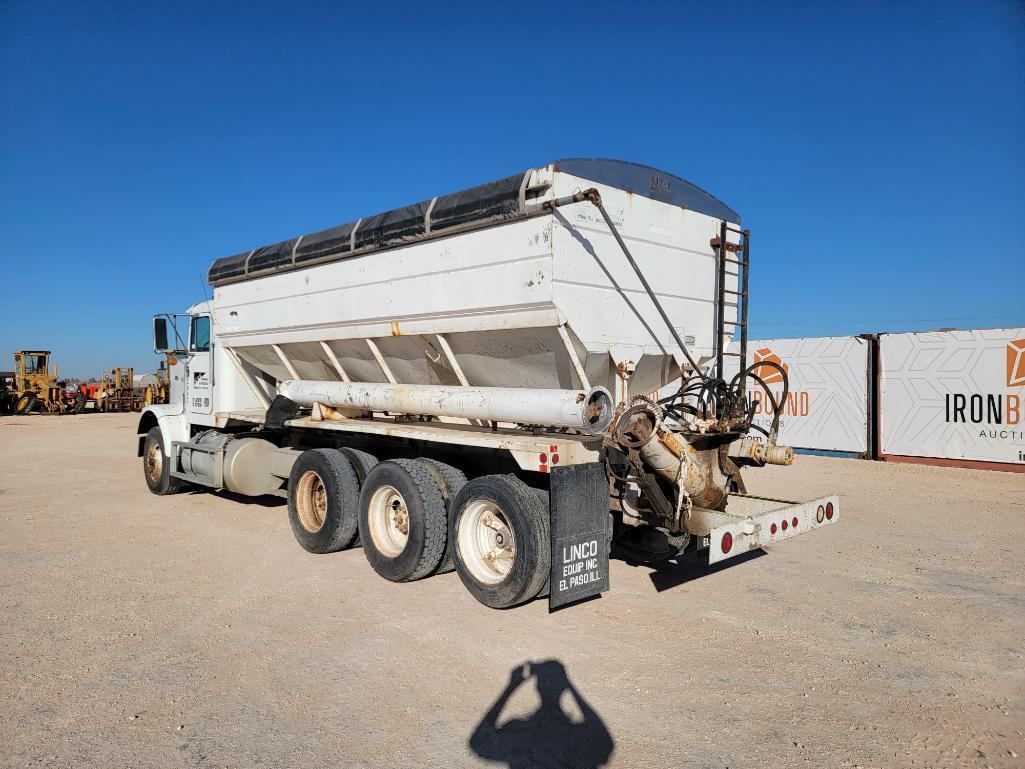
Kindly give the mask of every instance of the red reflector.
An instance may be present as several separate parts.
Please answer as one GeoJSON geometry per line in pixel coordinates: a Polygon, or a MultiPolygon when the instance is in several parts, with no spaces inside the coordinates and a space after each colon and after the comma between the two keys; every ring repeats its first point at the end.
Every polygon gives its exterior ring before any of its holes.
{"type": "Polygon", "coordinates": [[[781,527],[785,532],[788,528],[788,524],[787,520],[784,519],[781,524],[781,527]]]}
{"type": "Polygon", "coordinates": [[[729,553],[732,547],[732,535],[729,531],[723,534],[721,542],[721,548],[723,553],[729,553]]]}
{"type": "Polygon", "coordinates": [[[827,520],[831,520],[833,516],[834,510],[832,502],[828,502],[826,506],[825,517],[826,515],[827,520]]]}
{"type": "Polygon", "coordinates": [[[792,525],[795,527],[799,526],[798,525],[798,519],[795,515],[792,520],[792,525]]]}
{"type": "Polygon", "coordinates": [[[540,464],[546,464],[548,460],[548,457],[546,453],[540,453],[539,456],[539,460],[540,464]]]}
{"type": "Polygon", "coordinates": [[[777,525],[776,523],[772,523],[770,527],[770,533],[773,534],[773,535],[777,533],[777,525]]]}
{"type": "Polygon", "coordinates": [[[553,465],[559,463],[559,455],[556,453],[551,455],[551,462],[553,465]]]}

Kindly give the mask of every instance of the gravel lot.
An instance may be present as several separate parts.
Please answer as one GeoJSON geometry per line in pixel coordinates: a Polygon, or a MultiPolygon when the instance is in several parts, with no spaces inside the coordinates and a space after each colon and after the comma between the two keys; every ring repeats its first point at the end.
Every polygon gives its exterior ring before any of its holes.
{"type": "Polygon", "coordinates": [[[795,467],[747,472],[752,492],[803,499],[834,491],[842,498],[842,522],[719,569],[688,562],[654,569],[613,561],[611,593],[549,616],[544,601],[501,613],[476,604],[452,573],[405,586],[388,583],[373,574],[359,550],[324,556],[308,555],[293,541],[283,503],[196,492],[158,499],[147,492],[135,452],[135,415],[85,415],[74,417],[4,417],[0,427],[0,766],[63,767],[460,767],[464,766],[765,767],[1019,767],[1025,765],[1025,549],[1025,475],[800,457],[795,467]]]}

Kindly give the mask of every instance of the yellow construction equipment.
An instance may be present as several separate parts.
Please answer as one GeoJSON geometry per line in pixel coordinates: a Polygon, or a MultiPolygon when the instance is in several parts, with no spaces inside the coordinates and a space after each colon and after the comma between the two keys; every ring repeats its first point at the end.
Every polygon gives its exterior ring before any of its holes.
{"type": "Polygon", "coordinates": [[[15,414],[25,414],[35,411],[60,414],[65,413],[80,413],[84,410],[86,401],[85,393],[77,388],[68,389],[66,382],[58,380],[56,364],[50,369],[50,351],[26,350],[14,352],[14,381],[13,400],[15,414]]]}
{"type": "Polygon", "coordinates": [[[134,387],[134,368],[113,368],[103,372],[100,388],[96,394],[96,399],[97,410],[105,412],[115,412],[136,411],[140,409],[140,399],[136,394],[134,387]]]}
{"type": "Polygon", "coordinates": [[[157,381],[146,385],[142,399],[145,405],[152,405],[165,404],[169,402],[169,378],[168,374],[171,363],[171,354],[167,352],[166,356],[167,360],[160,362],[160,367],[156,373],[156,377],[157,381]]]}

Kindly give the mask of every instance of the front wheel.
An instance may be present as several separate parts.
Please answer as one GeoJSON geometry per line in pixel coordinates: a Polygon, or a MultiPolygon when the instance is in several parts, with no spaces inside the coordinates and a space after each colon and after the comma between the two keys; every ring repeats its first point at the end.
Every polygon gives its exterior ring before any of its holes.
{"type": "Polygon", "coordinates": [[[551,559],[549,513],[538,493],[513,475],[481,476],[465,484],[453,500],[452,534],[454,538],[453,557],[456,571],[464,585],[479,602],[492,608],[508,608],[533,599],[541,593],[549,574],[551,559]]]}
{"type": "Polygon", "coordinates": [[[185,482],[170,475],[170,461],[164,450],[164,442],[161,430],[158,425],[149,430],[145,439],[143,452],[144,476],[150,492],[156,495],[167,495],[177,493],[185,486],[185,482]]]}
{"type": "Polygon", "coordinates": [[[35,395],[31,393],[24,393],[18,400],[15,407],[15,414],[22,415],[30,413],[35,408],[37,401],[37,399],[35,395]]]}

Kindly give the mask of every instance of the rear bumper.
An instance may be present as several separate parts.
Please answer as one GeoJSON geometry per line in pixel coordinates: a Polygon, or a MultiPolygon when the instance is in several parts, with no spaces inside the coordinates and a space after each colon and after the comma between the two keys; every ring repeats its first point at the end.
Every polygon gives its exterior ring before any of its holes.
{"type": "Polygon", "coordinates": [[[727,512],[694,509],[691,514],[690,529],[695,533],[699,533],[708,547],[709,563],[715,563],[804,534],[813,530],[836,523],[840,517],[839,497],[833,495],[798,503],[775,499],[738,494],[730,495],[727,512]]]}

